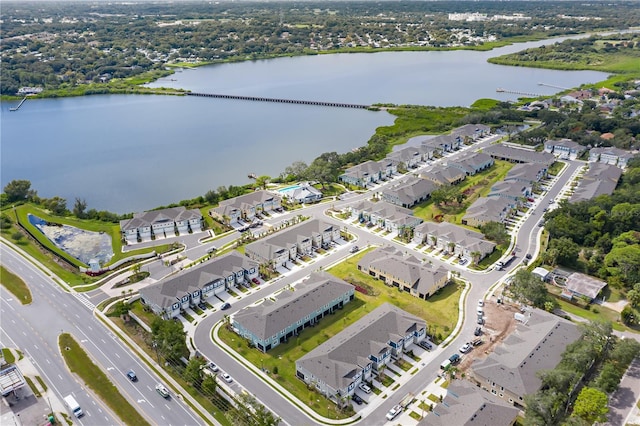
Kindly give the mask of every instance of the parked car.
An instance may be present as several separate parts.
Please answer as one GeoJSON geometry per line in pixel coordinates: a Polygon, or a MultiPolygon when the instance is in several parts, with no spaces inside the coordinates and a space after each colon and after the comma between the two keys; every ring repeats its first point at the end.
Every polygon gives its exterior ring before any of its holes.
{"type": "Polygon", "coordinates": [[[170,395],[168,390],[164,385],[159,383],[160,384],[157,384],[155,388],[159,395],[160,395],[164,398],[169,398],[170,395]]]}
{"type": "Polygon", "coordinates": [[[532,259],[532,255],[530,254],[526,254],[525,258],[529,260],[532,259]]]}
{"type": "Polygon", "coordinates": [[[477,336],[483,335],[482,334],[482,328],[480,327],[476,327],[475,332],[474,330],[474,335],[477,336]]]}
{"type": "Polygon", "coordinates": [[[477,322],[477,324],[482,325],[485,323],[484,318],[482,317],[478,317],[477,322]]]}
{"type": "Polygon", "coordinates": [[[212,362],[210,362],[207,367],[213,372],[217,372],[219,370],[218,366],[214,363],[212,362]]]}
{"type": "Polygon", "coordinates": [[[211,254],[217,251],[217,247],[213,246],[211,247],[207,250],[208,255],[209,254],[211,254]]]}
{"type": "Polygon", "coordinates": [[[225,382],[229,383],[233,382],[233,380],[229,374],[225,373],[222,374],[222,378],[225,382]]]}
{"type": "Polygon", "coordinates": [[[356,245],[355,244],[352,248],[351,246],[350,253],[356,253],[359,249],[360,248],[356,245]]]}
{"type": "Polygon", "coordinates": [[[368,385],[364,383],[360,383],[358,387],[359,389],[368,394],[371,393],[371,389],[368,385]]]}
{"type": "Polygon", "coordinates": [[[421,341],[420,343],[419,341],[419,346],[426,350],[432,350],[432,346],[429,342],[425,341],[421,341]]]}
{"type": "Polygon", "coordinates": [[[356,404],[361,405],[363,403],[363,399],[356,394],[354,393],[351,398],[356,404]]]}
{"type": "Polygon", "coordinates": [[[221,305],[221,310],[226,310],[230,308],[231,306],[231,304],[226,302],[221,305]]]}
{"type": "Polygon", "coordinates": [[[449,360],[451,364],[455,364],[459,362],[461,358],[459,354],[455,353],[451,356],[450,356],[449,360]]]}
{"type": "Polygon", "coordinates": [[[483,344],[485,342],[480,338],[476,339],[474,339],[471,343],[473,347],[478,346],[483,344]]]}
{"type": "Polygon", "coordinates": [[[464,258],[459,260],[459,265],[464,266],[468,261],[468,260],[464,258]]]}
{"type": "Polygon", "coordinates": [[[202,303],[198,303],[198,307],[203,310],[206,310],[207,308],[206,304],[201,302],[202,303]]]}
{"type": "Polygon", "coordinates": [[[138,380],[137,376],[133,370],[129,370],[126,374],[130,381],[135,382],[139,381],[138,380]]]}
{"type": "Polygon", "coordinates": [[[483,307],[484,305],[484,301],[483,299],[479,299],[478,302],[478,307],[483,307]]]}
{"type": "Polygon", "coordinates": [[[256,278],[255,277],[250,280],[255,284],[258,285],[260,284],[260,281],[256,278]]]}
{"type": "Polygon", "coordinates": [[[392,420],[398,415],[402,412],[402,407],[399,405],[395,405],[386,415],[387,420],[391,421],[392,420]]]}
{"type": "Polygon", "coordinates": [[[466,343],[458,350],[462,353],[466,353],[468,352],[472,349],[472,345],[470,343],[466,343]]]}

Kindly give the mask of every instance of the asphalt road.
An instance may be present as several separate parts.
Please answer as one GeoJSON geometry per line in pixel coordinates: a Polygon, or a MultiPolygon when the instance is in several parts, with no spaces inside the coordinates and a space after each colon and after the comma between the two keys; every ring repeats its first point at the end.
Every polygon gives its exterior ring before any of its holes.
{"type": "Polygon", "coordinates": [[[23,306],[8,293],[3,291],[0,306],[2,317],[2,340],[8,345],[17,347],[29,357],[47,383],[61,399],[72,392],[86,414],[81,418],[73,421],[86,426],[122,424],[120,420],[95,397],[68,371],[58,349],[58,335],[62,332],[71,333],[118,388],[125,398],[145,416],[152,425],[186,425],[205,424],[191,412],[184,403],[176,399],[163,399],[154,389],[159,380],[125,345],[92,315],[90,302],[82,295],[75,296],[65,292],[54,282],[32,264],[2,243],[0,247],[3,266],[22,278],[28,285],[33,295],[33,304],[23,306]],[[128,380],[125,373],[132,368],[140,379],[135,383],[128,380]]]}

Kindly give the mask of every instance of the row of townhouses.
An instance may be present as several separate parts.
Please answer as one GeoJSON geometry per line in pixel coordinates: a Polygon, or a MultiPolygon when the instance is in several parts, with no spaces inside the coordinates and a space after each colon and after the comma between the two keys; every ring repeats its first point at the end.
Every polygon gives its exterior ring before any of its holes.
{"type": "Polygon", "coordinates": [[[367,223],[384,229],[389,232],[395,232],[399,235],[403,235],[405,231],[412,230],[418,225],[424,221],[420,218],[413,216],[413,211],[409,209],[391,204],[385,201],[373,202],[369,200],[365,200],[349,206],[352,219],[356,219],[361,223],[367,223]]]}
{"type": "Polygon", "coordinates": [[[385,180],[398,172],[398,166],[410,171],[436,156],[440,156],[458,149],[465,143],[470,143],[489,134],[490,128],[481,124],[473,125],[469,124],[458,128],[447,135],[441,135],[423,140],[419,144],[403,147],[387,155],[385,159],[378,161],[367,161],[349,168],[338,178],[340,182],[364,188],[385,180]]]}
{"type": "Polygon", "coordinates": [[[313,251],[341,238],[340,227],[317,219],[313,219],[287,229],[266,238],[248,244],[245,248],[245,255],[249,258],[261,264],[266,264],[271,265],[275,268],[282,266],[286,266],[288,261],[296,260],[300,256],[309,254],[313,251]]]}
{"type": "Polygon", "coordinates": [[[589,200],[598,196],[606,194],[611,195],[615,189],[622,174],[622,169],[614,165],[610,165],[605,163],[595,163],[589,163],[589,169],[581,179],[569,200],[572,203],[589,200]]]}
{"type": "Polygon", "coordinates": [[[562,355],[568,345],[580,338],[581,333],[576,325],[562,318],[538,309],[533,309],[526,314],[515,313],[517,322],[515,331],[508,336],[487,358],[475,360],[472,365],[472,378],[481,388],[521,409],[524,408],[524,395],[533,394],[541,388],[542,382],[538,374],[542,370],[550,370],[556,367],[561,360],[562,355]]]}
{"type": "Polygon", "coordinates": [[[190,268],[156,283],[143,288],[139,291],[142,303],[149,307],[154,313],[166,319],[176,317],[183,311],[218,293],[246,284],[253,278],[257,278],[259,274],[258,263],[250,260],[235,250],[200,265],[190,268]]]}
{"type": "MultiPolygon", "coordinates": [[[[532,196],[535,186],[547,176],[549,166],[544,162],[516,163],[508,172],[504,180],[496,183],[491,189],[487,197],[480,197],[469,207],[462,219],[462,223],[469,226],[478,227],[489,222],[504,222],[522,203],[526,199],[532,196]]],[[[525,154],[518,154],[510,156],[524,158],[525,154]]],[[[512,150],[516,148],[508,148],[512,150]]]]}
{"type": "Polygon", "coordinates": [[[396,287],[403,291],[409,292],[413,296],[425,300],[449,283],[450,279],[448,271],[441,267],[435,268],[425,265],[413,256],[404,256],[400,250],[390,247],[379,248],[366,254],[358,263],[357,268],[361,271],[383,281],[386,285],[396,287]]]}
{"type": "Polygon", "coordinates": [[[482,233],[474,231],[446,222],[437,223],[433,222],[426,222],[417,226],[414,231],[413,242],[420,244],[425,244],[469,261],[480,261],[494,251],[496,246],[494,243],[485,239],[482,233]]]}
{"type": "Polygon", "coordinates": [[[291,289],[285,289],[275,296],[265,298],[262,303],[244,309],[233,316],[232,323],[234,331],[247,340],[260,351],[266,352],[300,333],[306,328],[317,324],[323,317],[332,313],[354,299],[354,286],[325,272],[311,273],[308,278],[291,289]]]}
{"type": "Polygon", "coordinates": [[[487,154],[496,159],[517,163],[534,163],[541,164],[549,168],[555,161],[555,157],[553,154],[546,152],[538,152],[526,149],[516,148],[503,144],[495,144],[483,149],[483,153],[487,154]]]}
{"type": "Polygon", "coordinates": [[[374,374],[380,372],[385,365],[400,357],[413,343],[418,343],[426,338],[426,321],[387,303],[385,303],[296,361],[296,376],[309,385],[314,387],[329,399],[337,403],[353,394],[358,384],[371,380],[374,374]]]}
{"type": "Polygon", "coordinates": [[[120,220],[120,227],[123,240],[129,244],[134,244],[140,242],[145,242],[161,238],[173,237],[190,233],[202,232],[203,226],[203,219],[202,215],[198,209],[187,210],[184,206],[179,207],[169,208],[139,213],[135,213],[132,219],[120,220]]]}
{"type": "Polygon", "coordinates": [[[263,213],[270,214],[281,209],[281,203],[282,197],[267,191],[261,190],[233,198],[221,201],[217,207],[210,209],[209,215],[219,221],[228,225],[236,224],[240,221],[250,223],[259,215],[263,213]]]}
{"type": "MultiPolygon", "coordinates": [[[[589,153],[588,162],[598,162],[615,166],[624,169],[630,160],[638,154],[613,147],[596,147],[589,149],[589,153]]],[[[560,140],[547,140],[544,144],[544,148],[545,152],[552,153],[557,157],[563,159],[569,159],[574,160],[582,155],[588,148],[569,139],[562,139],[560,140]]]]}

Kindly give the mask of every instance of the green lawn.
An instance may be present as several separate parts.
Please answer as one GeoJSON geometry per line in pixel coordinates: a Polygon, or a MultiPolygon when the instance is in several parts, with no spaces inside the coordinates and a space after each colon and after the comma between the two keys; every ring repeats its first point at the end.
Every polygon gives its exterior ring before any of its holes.
{"type": "Polygon", "coordinates": [[[60,351],[67,365],[72,372],[78,375],[83,382],[122,420],[124,424],[131,425],[150,425],[144,417],[140,415],[124,396],[119,391],[99,367],[93,363],[93,362],[70,334],[64,333],[59,336],[59,343],[60,351]]]}
{"type": "Polygon", "coordinates": [[[19,277],[15,275],[0,265],[0,284],[4,286],[12,295],[24,305],[32,303],[32,296],[30,291],[28,287],[24,281],[19,277]]]}
{"type": "Polygon", "coordinates": [[[620,314],[617,312],[605,307],[592,305],[589,310],[580,307],[568,302],[560,297],[556,297],[556,300],[559,304],[561,309],[569,313],[583,318],[590,321],[600,321],[604,320],[609,321],[612,323],[614,329],[618,331],[627,331],[636,332],[638,331],[625,326],[619,322],[620,318],[620,314]]]}
{"type": "Polygon", "coordinates": [[[11,364],[15,362],[15,357],[9,348],[2,348],[2,354],[6,363],[9,364],[11,364]]]}
{"type": "Polygon", "coordinates": [[[457,204],[445,206],[435,205],[431,199],[419,204],[413,208],[414,216],[427,220],[432,220],[439,215],[443,215],[445,220],[452,223],[461,224],[464,215],[468,207],[479,198],[487,195],[494,183],[501,181],[505,178],[508,172],[514,165],[506,161],[496,160],[494,166],[473,176],[468,177],[458,185],[461,191],[467,193],[467,198],[459,205],[457,204]]]}

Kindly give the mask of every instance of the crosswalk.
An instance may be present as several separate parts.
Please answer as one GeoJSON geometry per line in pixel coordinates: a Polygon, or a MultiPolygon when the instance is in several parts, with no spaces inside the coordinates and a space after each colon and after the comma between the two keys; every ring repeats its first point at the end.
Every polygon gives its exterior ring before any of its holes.
{"type": "Polygon", "coordinates": [[[96,305],[91,302],[87,297],[80,293],[74,292],[73,294],[78,301],[79,301],[90,310],[93,311],[96,307],[96,305]]]}

